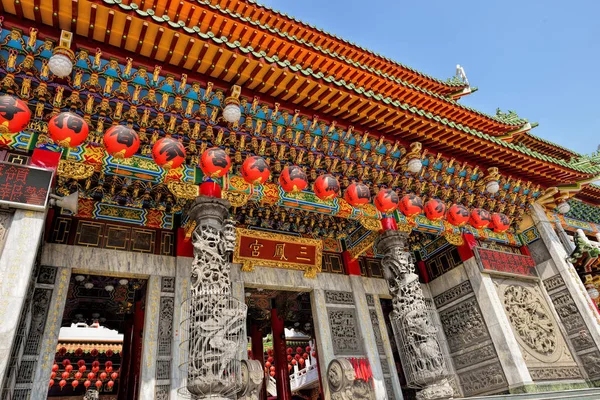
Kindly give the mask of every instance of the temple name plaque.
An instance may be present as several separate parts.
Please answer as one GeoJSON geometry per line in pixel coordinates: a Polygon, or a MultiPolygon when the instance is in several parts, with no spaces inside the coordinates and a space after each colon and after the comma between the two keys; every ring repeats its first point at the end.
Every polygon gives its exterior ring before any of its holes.
{"type": "Polygon", "coordinates": [[[47,203],[53,176],[53,171],[22,165],[3,162],[0,162],[0,205],[18,208],[40,211],[44,211],[47,203]]]}
{"type": "Polygon", "coordinates": [[[303,270],[306,277],[314,278],[318,272],[321,272],[323,251],[323,244],[321,240],[290,236],[268,232],[237,228],[236,247],[233,258],[233,263],[242,263],[242,271],[249,272],[253,271],[254,266],[270,267],[299,270],[303,270]]]}

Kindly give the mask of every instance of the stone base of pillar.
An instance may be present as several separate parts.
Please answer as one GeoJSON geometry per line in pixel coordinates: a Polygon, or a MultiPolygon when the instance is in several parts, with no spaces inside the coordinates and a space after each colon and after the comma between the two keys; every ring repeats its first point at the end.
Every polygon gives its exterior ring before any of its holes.
{"type": "Polygon", "coordinates": [[[422,390],[418,392],[416,396],[417,400],[436,400],[451,399],[454,393],[453,389],[447,380],[448,379],[444,379],[437,383],[428,386],[422,390]]]}

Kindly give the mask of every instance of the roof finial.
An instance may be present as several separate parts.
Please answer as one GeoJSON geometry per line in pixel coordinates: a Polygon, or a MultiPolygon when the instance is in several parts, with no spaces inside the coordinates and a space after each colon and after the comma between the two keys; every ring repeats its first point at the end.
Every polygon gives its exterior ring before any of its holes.
{"type": "Polygon", "coordinates": [[[465,72],[463,67],[461,65],[457,64],[456,69],[456,77],[462,80],[462,82],[466,84],[468,86],[470,86],[465,72]]]}

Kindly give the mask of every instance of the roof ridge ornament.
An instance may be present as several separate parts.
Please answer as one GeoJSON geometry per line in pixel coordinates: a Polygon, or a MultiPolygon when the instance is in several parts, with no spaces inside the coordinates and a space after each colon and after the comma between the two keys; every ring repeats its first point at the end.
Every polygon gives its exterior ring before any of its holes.
{"type": "Polygon", "coordinates": [[[464,68],[459,64],[457,64],[456,67],[456,73],[455,77],[463,83],[470,87],[470,85],[465,72],[464,68]]]}

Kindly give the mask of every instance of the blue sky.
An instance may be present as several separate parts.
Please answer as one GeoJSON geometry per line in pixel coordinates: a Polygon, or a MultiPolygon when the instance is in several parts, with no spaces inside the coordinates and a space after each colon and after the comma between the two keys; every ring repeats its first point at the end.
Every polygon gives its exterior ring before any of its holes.
{"type": "Polygon", "coordinates": [[[532,133],[579,152],[589,154],[600,146],[600,102],[597,94],[600,90],[600,25],[597,20],[600,13],[600,0],[565,1],[561,0],[411,0],[258,0],[263,4],[286,13],[435,77],[445,79],[455,74],[456,63],[462,65],[472,86],[479,87],[478,91],[461,99],[462,103],[487,113],[495,113],[496,108],[516,111],[521,117],[540,124],[532,133]]]}

